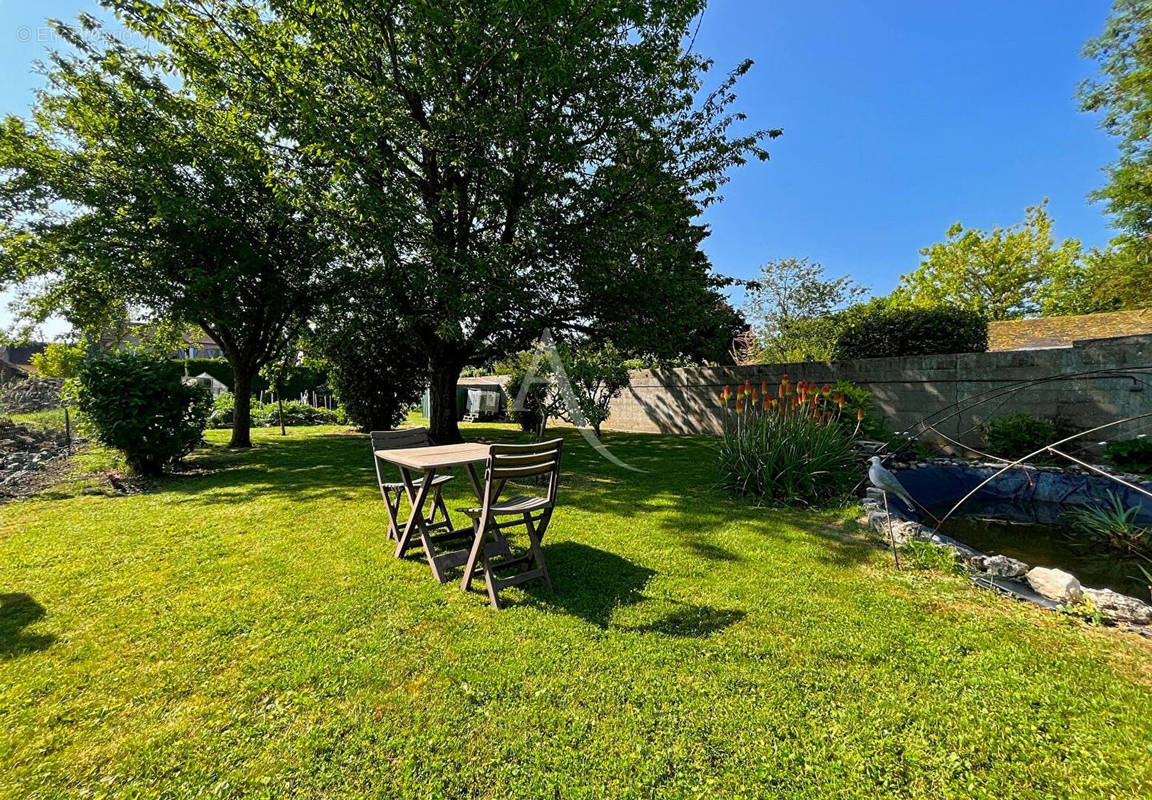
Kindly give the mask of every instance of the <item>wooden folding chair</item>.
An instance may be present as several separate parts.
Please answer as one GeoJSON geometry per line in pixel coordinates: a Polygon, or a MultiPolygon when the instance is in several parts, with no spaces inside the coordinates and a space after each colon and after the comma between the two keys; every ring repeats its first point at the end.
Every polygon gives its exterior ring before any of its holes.
{"type": "MultiPolygon", "coordinates": [[[[373,456],[379,487],[387,510],[389,538],[395,541],[400,540],[400,531],[406,521],[398,519],[401,499],[406,491],[406,485],[400,481],[385,481],[381,469],[382,460],[376,455],[376,451],[430,446],[430,441],[426,427],[389,431],[371,431],[370,436],[373,456]]],[[[425,525],[428,530],[451,528],[448,512],[441,494],[442,485],[454,479],[453,475],[436,475],[431,483],[432,507],[431,514],[425,518],[425,525]]],[[[412,488],[417,489],[423,484],[423,479],[415,479],[412,488]]],[[[410,502],[414,502],[414,497],[409,497],[410,502]]]]}
{"type": "Polygon", "coordinates": [[[468,591],[476,574],[482,571],[492,606],[498,610],[501,606],[498,590],[539,578],[551,590],[552,584],[544,561],[541,544],[555,507],[563,440],[557,439],[536,444],[522,445],[498,444],[492,445],[487,465],[482,507],[459,509],[473,520],[474,537],[461,586],[468,591]],[[508,481],[525,478],[545,481],[544,496],[535,497],[518,495],[505,500],[500,499],[508,481]],[[528,539],[528,551],[514,557],[507,548],[506,530],[523,525],[528,539]],[[509,573],[510,568],[528,566],[525,570],[509,573]]]}

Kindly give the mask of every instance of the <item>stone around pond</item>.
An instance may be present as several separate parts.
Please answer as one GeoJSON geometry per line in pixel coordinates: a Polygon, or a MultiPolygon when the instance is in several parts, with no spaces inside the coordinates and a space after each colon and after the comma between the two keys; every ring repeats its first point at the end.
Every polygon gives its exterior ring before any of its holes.
{"type": "Polygon", "coordinates": [[[1029,571],[1029,565],[1021,561],[1002,555],[981,555],[971,558],[971,564],[976,570],[994,577],[1011,578],[1022,576],[1029,571]]]}
{"type": "Polygon", "coordinates": [[[1051,600],[1062,603],[1071,604],[1079,602],[1083,597],[1083,590],[1080,583],[1076,577],[1062,570],[1039,567],[1035,567],[1027,573],[1026,579],[1031,588],[1041,595],[1051,600]]]}
{"type": "Polygon", "coordinates": [[[1152,623],[1152,607],[1138,599],[1124,595],[1109,589],[1102,589],[1084,588],[1083,592],[1104,616],[1114,621],[1145,625],[1152,623]]]}

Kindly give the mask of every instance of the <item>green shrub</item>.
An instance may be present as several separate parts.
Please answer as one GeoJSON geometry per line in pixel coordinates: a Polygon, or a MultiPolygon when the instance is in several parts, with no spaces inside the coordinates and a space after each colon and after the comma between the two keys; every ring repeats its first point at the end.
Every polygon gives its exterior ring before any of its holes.
{"type": "MultiPolygon", "coordinates": [[[[1025,414],[1019,414],[990,419],[981,426],[981,432],[989,450],[993,455],[1012,460],[1022,458],[1042,448],[1059,438],[1057,425],[1052,421],[1033,418],[1025,414]]],[[[1030,459],[1035,462],[1050,462],[1053,458],[1045,453],[1030,459]]]]}
{"type": "Polygon", "coordinates": [[[950,574],[957,574],[963,571],[963,566],[956,551],[949,547],[941,547],[925,540],[913,539],[900,548],[908,566],[917,569],[938,571],[950,574]]]}
{"type": "Polygon", "coordinates": [[[179,362],[138,354],[108,354],[83,363],[71,389],[78,407],[95,436],[102,443],[123,452],[127,464],[133,471],[146,475],[156,475],[189,453],[201,440],[210,409],[210,397],[206,389],[197,385],[184,383],[179,362]]]}
{"type": "Polygon", "coordinates": [[[1074,532],[1090,541],[1102,544],[1113,550],[1136,555],[1152,560],[1152,529],[1135,523],[1142,507],[1138,506],[1127,507],[1114,492],[1108,491],[1106,502],[1096,506],[1076,509],[1065,514],[1065,518],[1074,532]]]}
{"type": "MultiPolygon", "coordinates": [[[[284,406],[284,425],[289,426],[304,426],[344,424],[347,420],[341,411],[315,407],[299,401],[285,401],[284,406]]],[[[214,428],[228,428],[233,424],[235,400],[233,394],[225,392],[216,397],[212,404],[208,424],[214,428]]],[[[261,403],[255,400],[251,405],[251,426],[256,427],[275,427],[280,425],[279,410],[277,403],[261,403]]]]}
{"type": "Polygon", "coordinates": [[[833,358],[837,360],[976,352],[985,352],[988,347],[988,321],[976,312],[953,308],[919,308],[894,306],[888,301],[881,299],[849,308],[838,315],[838,331],[832,347],[833,358]]]}
{"type": "Polygon", "coordinates": [[[1145,474],[1152,474],[1152,439],[1144,437],[1134,439],[1109,442],[1105,448],[1108,460],[1116,467],[1127,471],[1145,474]]]}
{"type": "Polygon", "coordinates": [[[793,388],[785,379],[774,398],[747,386],[738,389],[735,407],[727,407],[731,391],[727,386],[721,396],[725,415],[719,457],[721,484],[737,494],[755,497],[774,504],[815,506],[827,504],[846,496],[862,473],[854,455],[850,435],[840,423],[841,411],[828,393],[805,389],[802,383],[793,388]]]}

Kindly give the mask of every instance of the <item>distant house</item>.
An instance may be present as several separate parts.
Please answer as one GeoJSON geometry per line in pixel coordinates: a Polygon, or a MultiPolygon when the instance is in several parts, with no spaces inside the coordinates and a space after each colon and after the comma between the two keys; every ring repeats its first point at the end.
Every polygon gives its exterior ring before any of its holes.
{"type": "MultiPolygon", "coordinates": [[[[136,346],[150,339],[152,335],[152,324],[145,322],[134,322],[126,324],[117,330],[110,330],[101,336],[99,344],[103,350],[119,351],[136,346]]],[[[185,333],[180,347],[171,356],[179,359],[198,358],[218,359],[225,357],[222,348],[212,337],[202,330],[193,329],[185,333]]]]}
{"type": "Polygon", "coordinates": [[[1152,309],[992,322],[989,326],[989,351],[1025,350],[1070,347],[1077,341],[1103,339],[1152,334],[1152,309]]]}
{"type": "Polygon", "coordinates": [[[6,382],[28,376],[36,371],[31,365],[31,360],[33,356],[43,352],[48,346],[44,343],[31,343],[26,345],[16,346],[0,345],[0,382],[6,382]]]}
{"type": "Polygon", "coordinates": [[[230,390],[223,382],[205,372],[198,375],[186,377],[183,379],[185,383],[201,385],[209,389],[211,395],[214,399],[230,390]]]}
{"type": "MultiPolygon", "coordinates": [[[[504,387],[509,377],[502,376],[463,377],[458,380],[457,389],[457,419],[467,421],[477,421],[500,418],[504,416],[508,400],[504,387]]],[[[425,417],[430,417],[430,393],[426,390],[423,397],[422,410],[425,417]]]]}

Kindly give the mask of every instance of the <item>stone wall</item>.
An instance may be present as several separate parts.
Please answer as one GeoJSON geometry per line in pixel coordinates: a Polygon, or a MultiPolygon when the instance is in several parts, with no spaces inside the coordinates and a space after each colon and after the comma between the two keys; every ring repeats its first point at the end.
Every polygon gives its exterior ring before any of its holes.
{"type": "MultiPolygon", "coordinates": [[[[972,396],[1021,381],[1112,368],[1145,368],[1149,372],[1128,376],[1087,376],[1045,383],[978,406],[939,426],[944,434],[975,444],[972,428],[988,418],[1020,413],[1047,418],[1058,417],[1079,428],[1088,428],[1126,416],[1152,412],[1152,335],[1081,341],[1064,348],[862,360],[843,362],[633,371],[631,388],[614,401],[604,429],[636,432],[715,433],[720,429],[720,410],[716,396],[725,384],[740,384],[746,379],[775,385],[785,372],[794,380],[829,383],[844,379],[873,391],[876,411],[884,416],[892,430],[903,431],[931,413],[972,396]]],[[[1118,438],[1152,430],[1149,419],[1110,430],[1106,438],[1118,438]]]]}

